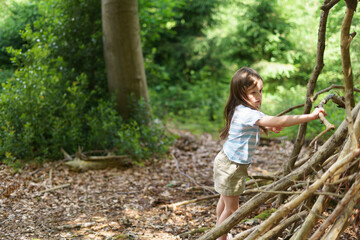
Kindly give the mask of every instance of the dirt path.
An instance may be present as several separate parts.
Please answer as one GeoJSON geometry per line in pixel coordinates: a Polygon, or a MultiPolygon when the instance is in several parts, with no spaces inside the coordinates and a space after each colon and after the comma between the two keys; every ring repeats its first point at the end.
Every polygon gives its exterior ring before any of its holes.
{"type": "MultiPolygon", "coordinates": [[[[164,208],[164,205],[214,194],[199,186],[213,186],[212,175],[212,163],[215,156],[221,147],[221,143],[212,139],[208,134],[197,137],[184,133],[178,140],[172,150],[168,159],[149,166],[136,166],[130,169],[114,169],[91,171],[80,173],[72,172],[62,163],[57,162],[46,165],[39,169],[27,168],[20,173],[14,173],[6,165],[0,165],[0,239],[154,239],[195,239],[202,233],[186,234],[195,229],[208,229],[214,227],[215,221],[215,210],[217,198],[210,200],[178,207],[176,209],[164,208]],[[41,192],[56,186],[61,186],[56,190],[41,192]]],[[[251,174],[264,174],[277,170],[290,153],[291,145],[288,141],[277,144],[272,143],[258,147],[254,161],[249,170],[251,174]]],[[[235,234],[257,222],[252,218],[231,230],[235,234]]],[[[243,196],[241,202],[247,199],[243,196]]]]}

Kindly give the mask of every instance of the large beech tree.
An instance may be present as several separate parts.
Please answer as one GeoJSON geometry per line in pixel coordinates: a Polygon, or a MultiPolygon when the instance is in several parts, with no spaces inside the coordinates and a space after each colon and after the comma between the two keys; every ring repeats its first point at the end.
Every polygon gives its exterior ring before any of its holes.
{"type": "Polygon", "coordinates": [[[124,117],[129,117],[129,101],[132,94],[138,99],[148,100],[149,98],[145,73],[143,59],[140,36],[140,28],[138,14],[138,0],[102,0],[102,22],[103,32],[104,52],[107,74],[107,79],[110,93],[115,93],[118,110],[124,117]]]}

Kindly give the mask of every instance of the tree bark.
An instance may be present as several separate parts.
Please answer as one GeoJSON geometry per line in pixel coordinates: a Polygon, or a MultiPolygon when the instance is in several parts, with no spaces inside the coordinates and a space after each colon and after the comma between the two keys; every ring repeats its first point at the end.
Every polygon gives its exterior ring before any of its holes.
{"type": "MultiPolygon", "coordinates": [[[[324,56],[325,46],[326,28],[328,15],[330,10],[332,6],[325,8],[331,1],[329,0],[325,0],[322,9],[318,33],[318,41],[317,48],[316,63],[312,74],[309,80],[307,87],[307,91],[306,100],[303,113],[306,114],[310,113],[312,105],[312,101],[311,100],[314,93],[315,88],[317,80],[324,66],[324,56]]],[[[284,175],[287,175],[292,170],[300,152],[304,142],[304,138],[306,133],[307,123],[302,123],[299,127],[297,138],[296,138],[293,150],[289,159],[289,160],[284,163],[284,175]]]]}
{"type": "Polygon", "coordinates": [[[142,98],[147,102],[149,98],[144,67],[140,36],[140,28],[138,14],[138,0],[102,0],[102,22],[103,32],[104,54],[106,65],[108,85],[110,93],[115,95],[117,105],[117,109],[125,118],[129,117],[129,109],[130,97],[132,93],[137,100],[142,98]]]}
{"type": "MultiPolygon", "coordinates": [[[[349,132],[353,126],[352,120],[349,116],[351,111],[355,104],[354,97],[354,89],[353,76],[351,64],[350,51],[350,45],[352,40],[356,33],[350,34],[350,29],[352,21],[357,5],[357,0],[346,0],[346,11],[345,16],[343,20],[341,31],[341,42],[340,44],[341,50],[342,70],[344,78],[345,94],[345,103],[349,124],[349,132]]],[[[357,140],[352,136],[353,145],[357,146],[357,140]]]]}

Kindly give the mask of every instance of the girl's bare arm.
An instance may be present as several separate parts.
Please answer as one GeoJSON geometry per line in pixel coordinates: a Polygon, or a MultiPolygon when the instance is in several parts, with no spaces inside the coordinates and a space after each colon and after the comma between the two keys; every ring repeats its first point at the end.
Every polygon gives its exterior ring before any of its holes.
{"type": "Polygon", "coordinates": [[[284,127],[288,127],[296,125],[314,120],[319,118],[319,113],[321,112],[325,113],[323,108],[315,108],[315,109],[311,114],[295,115],[274,116],[265,116],[257,121],[256,124],[263,127],[274,127],[279,128],[284,127]]]}

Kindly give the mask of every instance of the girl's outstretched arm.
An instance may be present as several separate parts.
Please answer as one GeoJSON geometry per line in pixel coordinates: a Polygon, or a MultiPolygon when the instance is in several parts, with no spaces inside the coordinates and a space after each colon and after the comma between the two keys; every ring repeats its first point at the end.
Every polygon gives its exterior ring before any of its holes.
{"type": "Polygon", "coordinates": [[[319,118],[319,113],[321,112],[325,114],[324,109],[322,108],[315,108],[313,112],[309,114],[295,115],[274,116],[265,116],[257,121],[256,124],[263,127],[273,127],[277,128],[288,127],[296,125],[314,120],[319,118]]]}

